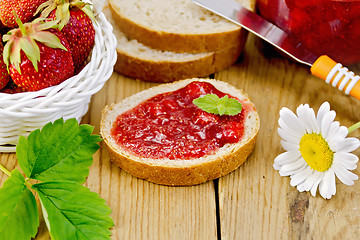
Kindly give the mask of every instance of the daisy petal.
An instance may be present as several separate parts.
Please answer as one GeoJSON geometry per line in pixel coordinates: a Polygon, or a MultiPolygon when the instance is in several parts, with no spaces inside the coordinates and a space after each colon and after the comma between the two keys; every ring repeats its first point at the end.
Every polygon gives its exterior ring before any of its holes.
{"type": "Polygon", "coordinates": [[[310,110],[308,112],[309,124],[310,124],[312,128],[312,132],[315,133],[320,133],[320,127],[317,122],[314,110],[311,107],[310,110]]]}
{"type": "Polygon", "coordinates": [[[280,171],[279,169],[279,174],[282,176],[287,176],[295,174],[298,172],[300,172],[306,168],[306,162],[300,158],[295,162],[281,166],[280,171]]]}
{"type": "Polygon", "coordinates": [[[325,114],[330,111],[330,104],[328,102],[324,102],[320,107],[318,111],[317,116],[318,125],[321,126],[322,120],[325,114]]]}
{"type": "Polygon", "coordinates": [[[295,137],[294,135],[290,134],[283,129],[282,128],[278,128],[278,133],[281,138],[286,141],[293,144],[299,145],[300,139],[299,137],[295,137]]]}
{"type": "Polygon", "coordinates": [[[302,123],[296,115],[289,109],[285,107],[283,107],[280,111],[280,117],[278,122],[280,127],[296,136],[302,136],[304,133],[305,135],[305,129],[302,123]]]}
{"type": "Polygon", "coordinates": [[[317,172],[318,174],[316,178],[317,179],[315,179],[310,191],[313,197],[314,196],[315,198],[317,190],[317,189],[319,185],[319,184],[323,178],[324,174],[319,172],[317,172]]]}
{"type": "Polygon", "coordinates": [[[297,114],[300,120],[304,125],[307,132],[307,133],[311,133],[316,132],[314,133],[319,133],[320,129],[317,123],[314,111],[312,108],[310,108],[308,104],[304,104],[306,105],[300,105],[297,109],[297,114]]]}
{"type": "Polygon", "coordinates": [[[356,169],[357,165],[356,164],[358,161],[359,160],[357,156],[351,153],[343,152],[338,152],[334,153],[334,162],[336,162],[341,165],[345,168],[349,170],[353,170],[356,169]]]}
{"type": "Polygon", "coordinates": [[[335,175],[333,171],[332,172],[330,175],[329,173],[330,177],[329,187],[330,193],[331,195],[335,195],[336,193],[336,186],[335,175]]]}
{"type": "Polygon", "coordinates": [[[353,185],[355,180],[359,179],[357,178],[359,177],[355,174],[349,171],[342,166],[334,162],[334,170],[337,177],[340,181],[347,185],[353,185]]]}
{"type": "Polygon", "coordinates": [[[333,149],[335,152],[336,145],[340,142],[344,140],[348,133],[348,129],[346,127],[342,126],[340,126],[337,130],[337,131],[333,136],[326,139],[331,149],[333,149]]]}
{"type": "Polygon", "coordinates": [[[290,185],[293,186],[297,186],[299,184],[304,182],[307,178],[308,177],[312,174],[312,170],[307,166],[304,170],[293,175],[291,177],[290,185]]]}
{"type": "Polygon", "coordinates": [[[282,165],[293,162],[299,159],[301,156],[300,152],[296,151],[289,151],[291,152],[286,152],[282,153],[279,155],[274,159],[274,163],[278,165],[282,165]]]}
{"type": "Polygon", "coordinates": [[[283,140],[281,140],[281,144],[283,148],[287,151],[295,151],[299,150],[299,145],[294,144],[287,142],[283,140]]]}
{"type": "Polygon", "coordinates": [[[334,135],[336,135],[338,130],[340,126],[340,123],[336,121],[335,121],[331,123],[330,127],[326,136],[324,134],[323,136],[328,143],[329,139],[332,139],[334,135]]]}
{"type": "Polygon", "coordinates": [[[337,142],[338,143],[333,143],[333,151],[338,152],[351,152],[355,150],[360,146],[360,142],[359,139],[350,137],[352,138],[346,138],[341,141],[337,142]]]}
{"type": "MultiPolygon", "coordinates": [[[[321,133],[324,138],[326,138],[329,132],[329,130],[333,121],[334,121],[336,115],[335,111],[328,111],[323,117],[320,124],[321,128],[321,133]]],[[[340,127],[340,124],[339,125],[340,127]]]]}
{"type": "Polygon", "coordinates": [[[304,192],[305,191],[304,182],[297,185],[297,190],[300,192],[304,192]]]}
{"type": "Polygon", "coordinates": [[[307,192],[308,191],[311,189],[319,175],[319,172],[317,171],[312,170],[312,174],[304,181],[304,188],[307,192]]]}
{"type": "Polygon", "coordinates": [[[319,185],[319,191],[321,196],[326,199],[330,199],[332,196],[333,188],[332,190],[333,184],[331,181],[335,178],[333,178],[332,179],[331,174],[335,174],[329,169],[327,172],[326,171],[322,180],[319,185]]]}

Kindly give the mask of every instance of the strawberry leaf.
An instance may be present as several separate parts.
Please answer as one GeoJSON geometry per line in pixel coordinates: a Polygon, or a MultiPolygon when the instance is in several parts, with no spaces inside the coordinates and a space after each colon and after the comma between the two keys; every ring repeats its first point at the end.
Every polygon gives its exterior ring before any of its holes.
{"type": "Polygon", "coordinates": [[[36,235],[39,224],[39,218],[36,201],[34,196],[25,184],[25,180],[23,176],[19,171],[15,169],[12,172],[10,177],[4,182],[3,186],[0,190],[0,238],[8,240],[29,239],[35,237],[36,235]]]}
{"type": "Polygon", "coordinates": [[[63,3],[61,6],[61,4],[57,6],[57,9],[55,15],[57,20],[60,20],[59,26],[59,30],[63,30],[61,29],[69,22],[70,18],[70,13],[69,9],[70,5],[69,3],[63,3]]]}
{"type": "Polygon", "coordinates": [[[91,5],[86,4],[85,6],[80,9],[91,19],[95,21],[95,16],[93,11],[90,6],[91,5]]]}
{"type": "Polygon", "coordinates": [[[109,230],[114,224],[110,216],[111,210],[106,204],[105,200],[99,197],[97,193],[92,192],[87,188],[77,183],[68,181],[53,181],[51,182],[41,183],[33,185],[33,187],[39,195],[43,209],[45,220],[51,235],[52,239],[108,239],[111,234],[109,230]]]}
{"type": "Polygon", "coordinates": [[[49,20],[45,18],[39,18],[41,17],[37,18],[31,23],[39,23],[36,26],[37,31],[41,31],[49,29],[54,29],[58,28],[58,25],[57,25],[59,21],[58,20],[54,20],[50,21],[49,20]]]}
{"type": "Polygon", "coordinates": [[[20,43],[19,41],[15,42],[14,42],[12,46],[10,44],[10,47],[13,47],[10,49],[10,53],[9,60],[10,58],[10,63],[14,64],[15,67],[18,72],[21,73],[20,66],[21,59],[20,50],[21,50],[20,43]]]}
{"type": "Polygon", "coordinates": [[[89,172],[89,168],[93,160],[92,156],[98,149],[100,145],[96,144],[102,140],[98,135],[91,135],[93,127],[89,125],[83,124],[79,126],[76,119],[70,119],[64,122],[64,119],[59,119],[52,123],[46,124],[41,131],[38,129],[29,134],[28,138],[20,137],[16,150],[19,164],[26,175],[30,178],[44,181],[59,180],[66,180],[75,181],[83,184],[89,172]]]}
{"type": "MultiPolygon", "coordinates": [[[[7,44],[4,46],[3,53],[3,60],[7,67],[8,70],[9,67],[9,61],[11,48],[10,47],[11,44],[7,44]]],[[[3,41],[8,41],[8,40],[10,36],[8,33],[7,35],[3,35],[3,41]]]]}
{"type": "Polygon", "coordinates": [[[39,6],[34,15],[36,15],[41,12],[41,16],[39,17],[47,18],[51,11],[54,11],[52,10],[56,9],[57,3],[55,1],[51,0],[44,2],[40,5],[39,6]]]}
{"type": "Polygon", "coordinates": [[[24,52],[33,65],[35,70],[38,71],[38,61],[40,61],[40,50],[34,39],[28,38],[21,38],[19,41],[20,47],[24,52]]]}
{"type": "MultiPolygon", "coordinates": [[[[60,41],[60,39],[54,34],[50,32],[42,31],[43,32],[39,32],[33,35],[32,34],[33,39],[37,40],[37,41],[42,43],[47,46],[53,48],[58,48],[67,51],[67,50],[60,41]]],[[[28,53],[27,56],[29,57],[28,53]]],[[[40,54],[40,51],[39,52],[40,54]]]]}

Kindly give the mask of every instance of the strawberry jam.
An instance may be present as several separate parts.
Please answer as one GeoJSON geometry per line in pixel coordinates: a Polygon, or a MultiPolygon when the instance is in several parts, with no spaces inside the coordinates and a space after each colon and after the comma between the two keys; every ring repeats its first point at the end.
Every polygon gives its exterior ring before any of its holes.
{"type": "Polygon", "coordinates": [[[260,14],[265,18],[278,26],[288,33],[296,38],[306,47],[318,56],[325,54],[329,56],[335,60],[344,64],[351,64],[360,62],[360,50],[359,46],[360,36],[360,0],[257,0],[257,6],[260,14]]]}
{"type": "MultiPolygon", "coordinates": [[[[226,94],[218,90],[211,84],[206,82],[192,82],[185,87],[175,91],[157,95],[118,116],[113,126],[111,134],[120,146],[135,155],[140,157],[157,158],[180,159],[186,159],[197,158],[212,153],[217,149],[228,143],[236,143],[242,138],[244,131],[244,119],[252,106],[242,102],[242,112],[234,116],[210,114],[202,110],[193,104],[193,100],[201,96],[208,94],[215,94],[221,98],[226,94]]],[[[229,99],[235,97],[228,95],[229,99]]]]}

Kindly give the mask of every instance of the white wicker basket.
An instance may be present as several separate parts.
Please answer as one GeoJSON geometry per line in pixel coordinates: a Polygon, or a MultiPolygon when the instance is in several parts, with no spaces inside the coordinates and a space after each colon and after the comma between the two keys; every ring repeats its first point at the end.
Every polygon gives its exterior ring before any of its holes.
{"type": "Polygon", "coordinates": [[[13,94],[0,93],[0,152],[14,152],[18,139],[20,135],[26,136],[35,129],[43,127],[46,123],[55,121],[57,119],[62,117],[65,119],[76,118],[79,123],[82,117],[87,113],[92,94],[93,95],[100,90],[113,73],[113,67],[117,59],[116,48],[117,41],[113,32],[112,26],[106,19],[103,12],[96,16],[97,22],[94,26],[96,34],[95,39],[95,44],[91,54],[91,58],[87,65],[82,69],[80,73],[70,78],[58,85],[34,92],[28,92],[13,94]]]}

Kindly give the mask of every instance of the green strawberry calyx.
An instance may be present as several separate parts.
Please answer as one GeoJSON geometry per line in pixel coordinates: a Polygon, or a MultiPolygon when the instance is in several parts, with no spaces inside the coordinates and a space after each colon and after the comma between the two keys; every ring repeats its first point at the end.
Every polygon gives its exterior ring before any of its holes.
{"type": "Polygon", "coordinates": [[[91,19],[95,21],[95,19],[94,12],[92,11],[90,3],[86,3],[80,0],[48,0],[40,5],[34,15],[36,15],[41,12],[41,17],[45,17],[44,18],[48,17],[51,12],[56,9],[55,16],[55,20],[60,20],[58,29],[61,30],[69,21],[70,17],[70,9],[73,8],[77,8],[81,10],[91,19]]]}
{"type": "Polygon", "coordinates": [[[17,16],[16,20],[20,28],[10,30],[7,34],[3,35],[3,41],[5,42],[3,58],[4,62],[7,66],[8,71],[10,64],[14,65],[17,71],[21,74],[20,66],[21,60],[21,49],[32,63],[36,71],[38,71],[38,63],[40,60],[40,51],[39,47],[36,42],[40,42],[45,45],[52,48],[59,48],[63,50],[68,51],[67,50],[60,41],[60,39],[54,34],[46,30],[51,29],[58,28],[58,20],[47,21],[43,18],[37,18],[32,22],[23,24],[17,16]]]}

